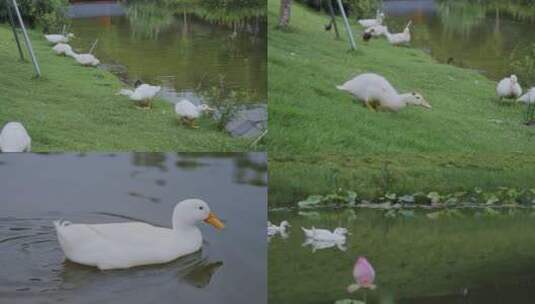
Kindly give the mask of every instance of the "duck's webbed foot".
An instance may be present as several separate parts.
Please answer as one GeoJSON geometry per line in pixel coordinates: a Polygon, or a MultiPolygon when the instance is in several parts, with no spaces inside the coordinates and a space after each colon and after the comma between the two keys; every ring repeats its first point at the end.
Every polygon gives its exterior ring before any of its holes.
{"type": "Polygon", "coordinates": [[[371,102],[369,101],[365,101],[365,104],[367,108],[371,111],[375,112],[376,110],[375,106],[374,108],[371,102]]]}

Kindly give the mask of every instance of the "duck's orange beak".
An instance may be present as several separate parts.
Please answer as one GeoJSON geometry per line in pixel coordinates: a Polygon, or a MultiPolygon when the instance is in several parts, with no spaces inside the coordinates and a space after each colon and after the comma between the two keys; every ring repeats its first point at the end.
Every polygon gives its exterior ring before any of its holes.
{"type": "Polygon", "coordinates": [[[214,213],[210,212],[208,216],[204,221],[204,222],[209,224],[213,226],[217,229],[220,230],[224,228],[224,224],[221,221],[214,213]]]}

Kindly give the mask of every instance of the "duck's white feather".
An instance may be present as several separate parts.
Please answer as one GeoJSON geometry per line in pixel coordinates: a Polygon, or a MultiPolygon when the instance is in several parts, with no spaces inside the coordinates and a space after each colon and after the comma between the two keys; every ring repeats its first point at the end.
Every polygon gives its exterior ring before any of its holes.
{"type": "Polygon", "coordinates": [[[497,93],[498,97],[503,98],[519,98],[522,94],[522,89],[520,85],[516,76],[515,75],[511,75],[511,76],[503,79],[499,82],[496,88],[497,93]]]}
{"type": "Polygon", "coordinates": [[[188,100],[184,99],[175,104],[175,112],[178,118],[196,119],[200,117],[202,113],[202,111],[200,107],[194,104],[188,100]]]}
{"type": "Polygon", "coordinates": [[[22,124],[18,122],[10,122],[5,125],[0,133],[0,152],[31,152],[31,139],[26,130],[22,124]]]}
{"type": "Polygon", "coordinates": [[[135,90],[123,89],[119,92],[119,94],[127,96],[132,100],[135,101],[140,101],[154,98],[158,93],[161,89],[161,87],[159,86],[154,86],[146,84],[141,84],[143,85],[138,86],[135,90]]]}
{"type": "Polygon", "coordinates": [[[96,66],[100,64],[100,62],[94,55],[90,54],[76,54],[75,52],[71,51],[67,53],[67,55],[72,57],[80,64],[84,66],[96,66]]]}
{"type": "Polygon", "coordinates": [[[58,55],[65,55],[72,54],[73,52],[72,48],[70,45],[63,43],[59,43],[53,47],[53,51],[58,55]]]}
{"type": "Polygon", "coordinates": [[[46,39],[49,43],[55,44],[60,43],[66,43],[69,41],[69,37],[67,35],[55,34],[51,34],[49,35],[44,35],[46,39]]]}
{"type": "Polygon", "coordinates": [[[517,101],[529,104],[531,103],[535,103],[535,87],[532,88],[518,99],[517,101]]]}
{"type": "MultiPolygon", "coordinates": [[[[202,220],[206,221],[215,217],[205,202],[195,199],[188,199],[177,204],[173,213],[173,229],[158,227],[139,222],[100,224],[71,224],[70,222],[54,221],[59,243],[66,257],[73,262],[91,266],[95,266],[102,270],[127,268],[142,265],[165,263],[194,252],[200,249],[202,245],[202,236],[200,230],[196,227],[196,223],[202,220]]],[[[216,219],[222,227],[224,226],[216,219]]]]}
{"type": "Polygon", "coordinates": [[[382,13],[378,13],[375,19],[362,19],[358,20],[358,23],[365,28],[368,28],[380,25],[382,25],[384,20],[384,14],[382,13]]]}
{"type": "Polygon", "coordinates": [[[377,102],[379,104],[379,108],[396,112],[407,106],[409,104],[418,105],[429,108],[431,107],[420,94],[415,93],[399,94],[393,86],[382,76],[372,73],[364,73],[346,82],[342,85],[336,87],[340,90],[346,91],[348,92],[364,103],[373,103],[377,102]]]}
{"type": "Polygon", "coordinates": [[[409,22],[402,33],[391,34],[387,28],[385,32],[386,37],[390,44],[395,45],[406,44],[410,42],[411,41],[411,37],[410,28],[411,22],[409,22]]]}
{"type": "Polygon", "coordinates": [[[95,266],[102,270],[126,268],[137,266],[169,262],[179,257],[200,250],[202,243],[202,237],[200,232],[197,228],[193,228],[189,231],[184,231],[179,234],[172,229],[162,228],[139,222],[127,223],[97,224],[93,225],[83,224],[65,224],[58,222],[54,222],[57,232],[60,245],[67,258],[74,262],[91,266],[95,266]]]}
{"type": "MultiPolygon", "coordinates": [[[[344,233],[338,232],[338,229],[333,232],[332,232],[326,229],[317,229],[313,227],[310,229],[306,229],[302,227],[301,227],[306,237],[317,241],[330,242],[345,241],[346,238],[344,233]]],[[[339,229],[341,228],[336,228],[339,229]]]]}

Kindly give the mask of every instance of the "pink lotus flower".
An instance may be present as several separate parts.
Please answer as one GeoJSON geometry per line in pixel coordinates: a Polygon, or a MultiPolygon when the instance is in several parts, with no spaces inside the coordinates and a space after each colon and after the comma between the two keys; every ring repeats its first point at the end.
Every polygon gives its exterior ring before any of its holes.
{"type": "Polygon", "coordinates": [[[351,294],[361,288],[368,288],[373,290],[377,286],[373,284],[375,279],[375,271],[372,266],[365,257],[361,257],[358,258],[353,270],[353,276],[355,280],[356,284],[352,284],[347,287],[347,291],[351,294]]]}

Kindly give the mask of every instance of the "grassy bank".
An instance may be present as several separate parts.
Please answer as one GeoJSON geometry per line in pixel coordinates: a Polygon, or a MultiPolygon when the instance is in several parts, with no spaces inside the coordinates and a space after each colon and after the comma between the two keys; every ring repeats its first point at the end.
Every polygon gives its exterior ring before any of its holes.
{"type": "MultiPolygon", "coordinates": [[[[275,29],[280,1],[268,0],[269,34],[268,61],[270,108],[269,156],[270,160],[270,202],[272,206],[291,203],[309,194],[331,192],[337,187],[349,188],[365,195],[373,195],[387,191],[452,191],[474,187],[491,188],[501,186],[529,187],[535,174],[534,141],[535,129],[522,125],[524,107],[520,105],[505,105],[498,102],[495,96],[496,83],[473,71],[438,63],[421,50],[403,47],[391,47],[385,39],[374,40],[367,44],[358,41],[358,51],[349,53],[347,39],[336,40],[333,33],[322,30],[328,18],[296,4],[292,10],[291,28],[284,32],[275,29]],[[399,113],[373,113],[355,103],[347,93],[336,90],[335,86],[362,72],[375,72],[383,75],[401,92],[417,90],[434,106],[432,110],[415,107],[405,109],[399,113]]],[[[359,36],[362,30],[353,24],[354,35],[359,36]]]]}
{"type": "Polygon", "coordinates": [[[0,126],[9,121],[21,121],[27,128],[32,138],[32,151],[245,151],[249,149],[249,141],[234,139],[217,129],[216,123],[207,118],[200,121],[200,129],[194,130],[178,125],[175,119],[173,106],[162,100],[155,100],[152,111],[138,110],[126,97],[114,95],[121,87],[120,81],[113,75],[106,71],[78,66],[71,58],[57,57],[40,33],[31,32],[31,38],[43,75],[41,79],[32,79],[34,72],[31,62],[20,62],[16,46],[10,28],[0,24],[0,106],[0,126]]]}

